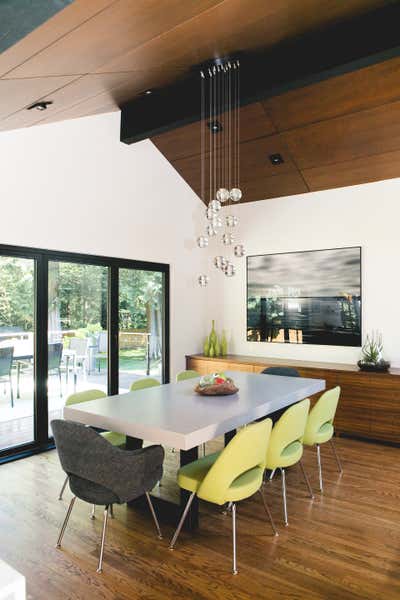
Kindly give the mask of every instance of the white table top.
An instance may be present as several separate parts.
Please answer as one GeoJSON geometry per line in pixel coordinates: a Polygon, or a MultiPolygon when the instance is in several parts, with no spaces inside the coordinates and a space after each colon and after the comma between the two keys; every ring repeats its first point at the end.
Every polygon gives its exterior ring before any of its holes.
{"type": "Polygon", "coordinates": [[[0,559],[0,600],[24,600],[26,597],[26,592],[25,577],[0,559]]]}
{"type": "Polygon", "coordinates": [[[198,379],[193,379],[99,399],[70,406],[64,408],[64,417],[67,419],[183,450],[190,449],[259,418],[292,404],[325,389],[325,380],[290,377],[227,371],[227,375],[233,378],[240,391],[235,395],[214,397],[200,396],[193,391],[198,379]]]}

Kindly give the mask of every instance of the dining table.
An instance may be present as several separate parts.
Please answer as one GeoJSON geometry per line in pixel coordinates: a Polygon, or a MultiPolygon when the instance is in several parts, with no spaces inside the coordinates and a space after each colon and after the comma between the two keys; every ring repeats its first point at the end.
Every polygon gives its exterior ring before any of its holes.
{"type": "MultiPolygon", "coordinates": [[[[220,436],[224,436],[225,445],[232,439],[237,429],[263,417],[276,415],[285,408],[325,389],[325,381],[320,379],[282,376],[234,371],[225,371],[226,375],[234,380],[238,390],[235,394],[223,396],[207,396],[199,394],[194,390],[199,380],[195,378],[101,398],[65,407],[63,418],[104,430],[126,434],[126,449],[140,448],[143,440],[179,451],[180,467],[198,459],[198,447],[220,436]]],[[[167,515],[174,520],[178,518],[188,498],[188,492],[180,489],[179,502],[155,496],[162,516],[167,515]]],[[[186,528],[195,530],[199,522],[199,502],[193,501],[186,522],[186,528]]]]}

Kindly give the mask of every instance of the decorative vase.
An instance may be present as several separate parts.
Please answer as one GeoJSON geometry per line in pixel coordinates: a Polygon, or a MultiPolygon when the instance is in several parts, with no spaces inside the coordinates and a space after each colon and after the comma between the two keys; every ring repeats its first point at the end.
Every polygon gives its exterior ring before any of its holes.
{"type": "Polygon", "coordinates": [[[228,345],[225,333],[225,330],[223,330],[221,338],[221,345],[220,343],[221,351],[221,356],[226,356],[227,354],[227,345],[228,345]]]}
{"type": "Polygon", "coordinates": [[[210,345],[209,352],[208,356],[211,358],[213,358],[215,355],[214,345],[210,345]]]}
{"type": "Polygon", "coordinates": [[[214,344],[214,349],[215,357],[219,357],[221,354],[220,344],[218,338],[218,336],[216,336],[216,340],[214,344]]]}
{"type": "Polygon", "coordinates": [[[209,338],[210,347],[215,345],[217,338],[215,328],[215,320],[212,320],[212,327],[209,338]]]}
{"type": "Polygon", "coordinates": [[[206,338],[203,347],[203,352],[205,356],[209,356],[210,346],[209,342],[209,338],[207,336],[206,338]]]}

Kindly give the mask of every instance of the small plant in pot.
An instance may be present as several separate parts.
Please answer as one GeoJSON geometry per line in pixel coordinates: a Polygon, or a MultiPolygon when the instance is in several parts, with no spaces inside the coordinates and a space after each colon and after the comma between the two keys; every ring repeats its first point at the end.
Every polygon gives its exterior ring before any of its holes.
{"type": "Polygon", "coordinates": [[[357,363],[360,369],[365,371],[384,372],[390,368],[390,363],[383,358],[383,347],[382,334],[377,331],[371,334],[367,334],[365,342],[362,348],[362,357],[357,363]]]}

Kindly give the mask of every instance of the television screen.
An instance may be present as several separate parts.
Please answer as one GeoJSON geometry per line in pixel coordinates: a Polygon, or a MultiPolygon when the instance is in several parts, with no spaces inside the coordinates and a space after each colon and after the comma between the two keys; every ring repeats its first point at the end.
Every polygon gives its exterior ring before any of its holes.
{"type": "Polygon", "coordinates": [[[247,341],[348,346],[361,346],[361,247],[345,248],[251,256],[247,257],[247,341]]]}

